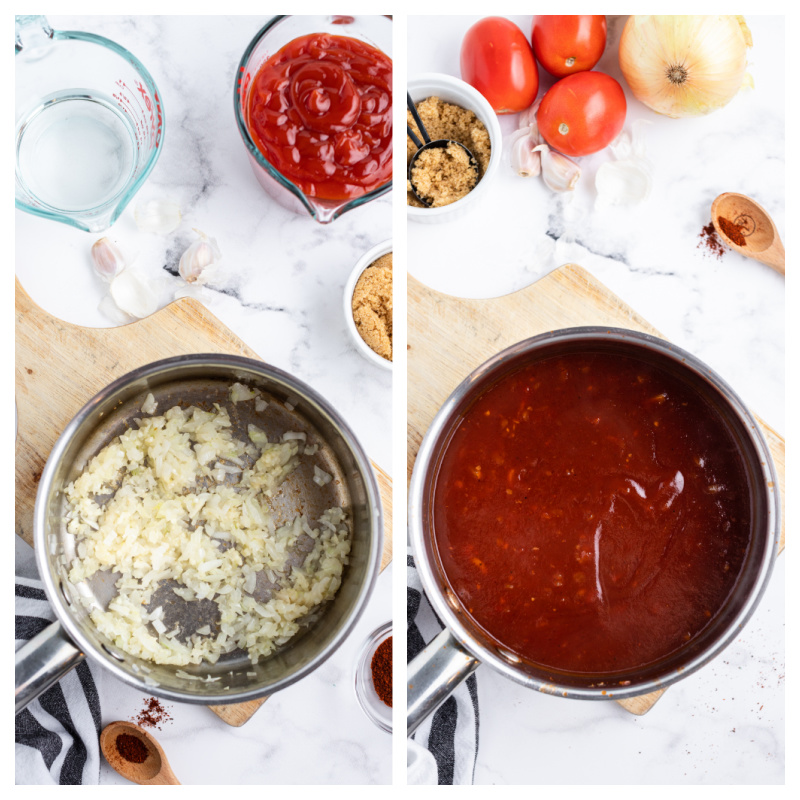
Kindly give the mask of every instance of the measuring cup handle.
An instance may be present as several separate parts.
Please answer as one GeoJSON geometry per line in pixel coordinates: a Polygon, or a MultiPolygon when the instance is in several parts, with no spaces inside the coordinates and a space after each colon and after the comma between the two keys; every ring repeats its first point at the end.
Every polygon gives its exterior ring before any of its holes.
{"type": "Polygon", "coordinates": [[[434,639],[408,664],[407,683],[407,736],[411,736],[418,726],[446,700],[457,686],[472,674],[481,663],[471,654],[445,629],[434,639]]]}
{"type": "Polygon", "coordinates": [[[74,646],[58,622],[54,622],[23,645],[15,654],[15,716],[29,704],[84,659],[84,654],[74,646]]]}

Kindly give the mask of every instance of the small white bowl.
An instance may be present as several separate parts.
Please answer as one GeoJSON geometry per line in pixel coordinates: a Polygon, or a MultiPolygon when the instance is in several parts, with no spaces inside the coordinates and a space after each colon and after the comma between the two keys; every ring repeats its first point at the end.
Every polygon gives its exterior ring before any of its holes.
{"type": "Polygon", "coordinates": [[[379,366],[391,370],[393,366],[393,362],[384,358],[371,349],[361,336],[353,318],[352,300],[356,284],[364,270],[380,257],[393,251],[392,240],[387,240],[377,245],[371,249],[359,259],[349,277],[344,290],[344,313],[346,326],[357,349],[366,359],[379,366]]]}
{"type": "Polygon", "coordinates": [[[407,206],[407,215],[409,220],[426,223],[435,223],[448,222],[461,217],[484,197],[491,181],[498,170],[502,153],[502,134],[498,118],[486,99],[474,88],[460,79],[442,73],[424,73],[408,81],[408,93],[415,104],[433,95],[444,101],[473,111],[486,127],[491,140],[491,153],[488,169],[474,189],[461,199],[451,204],[435,208],[420,208],[413,206],[407,206]]]}

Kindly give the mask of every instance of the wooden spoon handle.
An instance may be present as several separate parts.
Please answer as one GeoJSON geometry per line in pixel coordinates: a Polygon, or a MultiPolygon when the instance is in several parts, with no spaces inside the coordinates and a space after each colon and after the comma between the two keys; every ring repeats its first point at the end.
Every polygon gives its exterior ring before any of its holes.
{"type": "Polygon", "coordinates": [[[754,257],[780,274],[785,276],[785,249],[781,240],[776,238],[775,243],[761,254],[754,257]]]}
{"type": "Polygon", "coordinates": [[[139,781],[141,785],[182,785],[168,766],[167,764],[162,768],[161,772],[152,779],[139,781]]]}

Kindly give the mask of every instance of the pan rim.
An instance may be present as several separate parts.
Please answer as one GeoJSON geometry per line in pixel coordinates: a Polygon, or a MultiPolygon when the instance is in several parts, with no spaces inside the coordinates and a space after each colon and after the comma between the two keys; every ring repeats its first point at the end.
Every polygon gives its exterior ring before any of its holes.
{"type": "Polygon", "coordinates": [[[519,341],[492,356],[463,379],[447,398],[428,427],[417,453],[409,486],[408,505],[409,539],[422,585],[435,611],[451,634],[472,655],[515,682],[548,694],[587,700],[623,699],[658,691],[700,669],[733,641],[754,612],[768,584],[777,555],[781,521],[780,493],[777,475],[770,450],[756,419],[730,385],[697,357],[668,341],[646,333],[629,329],[600,326],[580,326],[551,331],[519,341]],[[763,485],[765,503],[766,533],[762,562],[752,588],[737,612],[720,635],[685,664],[668,672],[664,677],[624,686],[610,683],[601,687],[578,687],[541,680],[526,673],[499,655],[500,647],[490,647],[479,641],[461,621],[446,598],[435,575],[435,568],[427,553],[432,539],[423,516],[423,501],[429,488],[434,450],[459,404],[468,396],[477,396],[481,385],[510,359],[524,353],[532,353],[548,344],[574,341],[619,343],[628,342],[659,354],[695,373],[717,391],[740,421],[761,464],[759,483],[763,485]]]}

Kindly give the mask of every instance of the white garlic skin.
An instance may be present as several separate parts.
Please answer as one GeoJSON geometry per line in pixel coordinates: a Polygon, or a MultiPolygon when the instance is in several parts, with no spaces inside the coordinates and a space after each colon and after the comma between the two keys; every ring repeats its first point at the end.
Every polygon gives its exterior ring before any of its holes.
{"type": "Polygon", "coordinates": [[[180,259],[178,270],[180,275],[187,283],[202,285],[208,282],[213,276],[222,261],[222,255],[215,239],[209,237],[201,231],[194,229],[200,238],[189,246],[180,259]]]}
{"type": "Polygon", "coordinates": [[[596,206],[632,206],[643,202],[649,197],[652,185],[652,173],[651,164],[646,157],[646,152],[644,131],[646,127],[652,123],[648,120],[636,120],[631,127],[631,133],[624,130],[608,147],[618,160],[603,162],[596,173],[595,184],[597,191],[596,206]]]}
{"type": "Polygon", "coordinates": [[[144,318],[154,313],[158,308],[158,299],[155,293],[150,287],[144,278],[132,269],[125,269],[110,284],[110,294],[119,309],[130,316],[138,318],[144,318]]]}
{"type": "Polygon", "coordinates": [[[118,247],[107,237],[103,237],[93,244],[91,250],[91,258],[95,271],[100,278],[109,283],[125,268],[126,264],[124,256],[118,247]]]}
{"type": "Polygon", "coordinates": [[[138,229],[143,232],[165,235],[172,232],[179,226],[182,218],[180,207],[174,202],[164,199],[160,199],[140,203],[135,207],[134,216],[138,229]]]}
{"type": "Polygon", "coordinates": [[[538,128],[537,114],[541,101],[540,97],[527,109],[521,112],[518,123],[520,129],[524,128],[529,129],[531,135],[535,140],[536,145],[541,144],[541,140],[538,128]]]}
{"type": "Polygon", "coordinates": [[[650,193],[652,182],[650,172],[645,163],[640,159],[626,159],[613,162],[606,162],[601,165],[596,174],[595,183],[598,195],[597,200],[598,205],[621,206],[635,205],[646,200],[650,193]]]}
{"type": "Polygon", "coordinates": [[[98,306],[98,310],[111,321],[115,325],[122,325],[127,324],[133,321],[134,317],[122,311],[117,305],[113,298],[110,294],[105,294],[98,306]]]}

